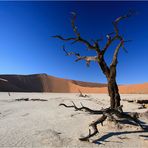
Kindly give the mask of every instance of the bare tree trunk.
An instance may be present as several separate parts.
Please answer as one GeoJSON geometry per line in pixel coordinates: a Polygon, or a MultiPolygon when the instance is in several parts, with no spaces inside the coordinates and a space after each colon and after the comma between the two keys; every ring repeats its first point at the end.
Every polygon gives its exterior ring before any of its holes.
{"type": "Polygon", "coordinates": [[[112,108],[116,108],[120,106],[120,99],[121,101],[120,96],[118,89],[118,87],[116,81],[114,81],[110,80],[109,82],[108,80],[108,91],[110,98],[110,107],[112,108]]]}
{"type": "Polygon", "coordinates": [[[116,80],[116,72],[117,60],[115,63],[111,64],[110,69],[110,74],[108,78],[107,77],[108,81],[108,91],[110,98],[110,107],[112,108],[116,108],[120,106],[120,99],[121,101],[118,87],[116,80]]]}
{"type": "Polygon", "coordinates": [[[106,63],[107,62],[105,62],[103,57],[100,56],[102,55],[99,55],[101,60],[99,61],[98,62],[99,65],[106,77],[108,82],[108,91],[110,98],[110,107],[112,108],[116,108],[120,106],[120,95],[118,90],[118,86],[116,82],[116,71],[117,61],[110,65],[112,66],[108,67],[106,63]]]}

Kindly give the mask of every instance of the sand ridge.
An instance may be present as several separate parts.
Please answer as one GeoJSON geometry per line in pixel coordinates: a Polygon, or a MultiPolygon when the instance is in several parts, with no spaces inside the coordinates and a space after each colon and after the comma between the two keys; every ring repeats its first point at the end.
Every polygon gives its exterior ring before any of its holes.
{"type": "MultiPolygon", "coordinates": [[[[45,74],[34,74],[32,75],[0,75],[0,91],[3,92],[3,91],[10,92],[50,92],[69,93],[74,93],[79,92],[79,90],[86,93],[107,93],[107,85],[102,83],[95,83],[78,81],[59,78],[45,74]],[[3,79],[8,80],[6,81],[2,81],[3,79]]],[[[142,83],[144,84],[125,85],[120,85],[119,88],[120,93],[127,94],[148,94],[148,83],[142,83]]]]}

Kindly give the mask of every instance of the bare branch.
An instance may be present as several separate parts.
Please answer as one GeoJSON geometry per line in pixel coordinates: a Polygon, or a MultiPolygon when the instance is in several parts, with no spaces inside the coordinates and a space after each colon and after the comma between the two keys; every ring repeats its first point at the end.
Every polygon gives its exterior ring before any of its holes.
{"type": "Polygon", "coordinates": [[[74,61],[76,62],[81,60],[85,60],[88,67],[89,65],[90,67],[90,62],[93,61],[97,61],[97,56],[82,56],[78,58],[74,61]]]}
{"type": "Polygon", "coordinates": [[[122,40],[117,46],[114,53],[113,58],[111,65],[112,66],[116,66],[117,64],[117,58],[120,47],[124,44],[123,43],[122,40]]]}
{"type": "Polygon", "coordinates": [[[75,12],[71,12],[72,16],[71,23],[73,30],[77,37],[80,37],[80,33],[78,31],[77,26],[75,26],[76,14],[75,12]]]}
{"type": "Polygon", "coordinates": [[[56,36],[52,36],[52,37],[60,39],[64,41],[69,41],[74,40],[75,42],[76,38],[72,37],[67,38],[63,38],[63,37],[59,35],[54,35],[56,36]]]}
{"type": "MultiPolygon", "coordinates": [[[[128,52],[124,46],[124,44],[122,44],[122,47],[125,52],[128,53],[128,52]]],[[[131,42],[133,40],[124,40],[124,43],[131,42]]]]}
{"type": "Polygon", "coordinates": [[[84,44],[86,46],[87,46],[88,49],[96,50],[98,53],[100,51],[99,46],[97,40],[94,45],[93,45],[85,39],[84,39],[81,37],[79,32],[78,31],[77,27],[75,26],[76,14],[75,12],[72,12],[72,17],[71,22],[73,30],[76,36],[77,37],[73,37],[65,38],[59,35],[52,36],[52,37],[60,39],[64,41],[73,41],[72,44],[77,43],[75,42],[80,42],[84,44]]]}
{"type": "Polygon", "coordinates": [[[94,46],[92,45],[86,40],[81,37],[77,27],[75,24],[76,17],[76,13],[74,12],[72,12],[72,17],[71,21],[72,27],[74,32],[77,37],[73,43],[80,42],[84,43],[87,47],[89,49],[98,50],[98,47],[100,46],[96,46],[97,44],[94,45],[94,46]]]}
{"type": "Polygon", "coordinates": [[[77,57],[78,58],[74,61],[77,62],[81,60],[85,60],[86,61],[86,65],[89,66],[90,66],[90,62],[93,61],[97,61],[97,56],[82,56],[78,53],[72,52],[67,52],[64,46],[63,47],[63,51],[67,54],[65,55],[69,56],[73,55],[77,57]]]}
{"type": "Polygon", "coordinates": [[[93,46],[98,48],[98,49],[100,53],[100,50],[99,43],[97,43],[103,41],[103,36],[99,37],[101,38],[95,40],[93,39],[90,40],[94,43],[93,46]]]}
{"type": "MultiPolygon", "coordinates": [[[[115,32],[110,33],[106,35],[107,39],[107,42],[101,52],[104,54],[109,47],[112,43],[113,41],[118,40],[123,41],[123,37],[120,35],[119,34],[118,23],[122,20],[132,16],[135,12],[134,11],[130,11],[125,15],[121,16],[115,19],[114,23],[113,21],[114,30],[115,32]],[[111,36],[111,35],[115,34],[114,33],[116,34],[112,37],[111,36]]],[[[123,49],[126,53],[127,51],[125,48],[123,44],[122,45],[123,49]]]]}
{"type": "MultiPolygon", "coordinates": [[[[80,37],[80,36],[76,38],[73,37],[65,38],[59,35],[54,35],[56,36],[52,36],[52,37],[60,39],[64,41],[73,41],[72,44],[77,43],[75,42],[80,42],[85,44],[86,45],[88,49],[98,50],[97,47],[99,46],[94,46],[92,45],[86,40],[80,37]]],[[[95,43],[95,45],[96,45],[96,44],[95,43]]]]}
{"type": "Polygon", "coordinates": [[[97,50],[97,48],[89,43],[88,41],[80,37],[77,39],[77,42],[81,42],[85,44],[89,50],[90,49],[97,50]]]}
{"type": "Polygon", "coordinates": [[[113,22],[115,32],[118,37],[119,32],[118,25],[118,23],[122,20],[130,17],[135,13],[133,11],[129,11],[127,14],[119,17],[113,22]]]}
{"type": "Polygon", "coordinates": [[[63,46],[63,50],[66,54],[68,56],[74,55],[78,58],[80,58],[81,57],[79,53],[73,52],[67,52],[67,49],[66,51],[64,44],[63,46]]]}
{"type": "Polygon", "coordinates": [[[106,51],[112,43],[114,40],[115,42],[116,37],[115,35],[112,39],[109,34],[105,36],[107,37],[107,42],[101,52],[102,52],[103,56],[104,55],[106,51]]]}

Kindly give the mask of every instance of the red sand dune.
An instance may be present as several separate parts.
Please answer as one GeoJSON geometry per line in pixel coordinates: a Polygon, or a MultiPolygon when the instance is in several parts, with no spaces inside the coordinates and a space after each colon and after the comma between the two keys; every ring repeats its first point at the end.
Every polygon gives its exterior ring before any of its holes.
{"type": "MultiPolygon", "coordinates": [[[[49,76],[46,74],[36,74],[32,75],[0,75],[0,91],[3,92],[67,92],[65,93],[74,92],[79,92],[79,90],[86,93],[107,93],[107,86],[106,84],[96,83],[85,82],[72,80],[68,80],[60,78],[52,77],[54,76],[49,76]]],[[[144,83],[144,84],[125,85],[119,86],[120,93],[129,93],[129,94],[133,93],[137,93],[148,94],[148,83],[144,83]]]]}

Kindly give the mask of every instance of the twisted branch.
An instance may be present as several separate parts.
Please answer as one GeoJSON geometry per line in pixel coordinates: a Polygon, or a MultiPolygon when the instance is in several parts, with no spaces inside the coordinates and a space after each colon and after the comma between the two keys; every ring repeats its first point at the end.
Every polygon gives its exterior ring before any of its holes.
{"type": "Polygon", "coordinates": [[[87,107],[83,106],[82,102],[81,105],[81,107],[77,107],[73,101],[72,102],[73,105],[67,105],[63,103],[59,104],[59,106],[64,106],[68,108],[73,108],[77,111],[84,111],[89,113],[90,114],[100,114],[104,113],[100,110],[93,110],[87,107]]]}
{"type": "Polygon", "coordinates": [[[98,132],[99,134],[98,128],[97,130],[97,125],[101,123],[102,127],[103,126],[103,122],[106,120],[107,116],[103,115],[99,118],[99,119],[91,123],[89,126],[91,126],[93,129],[94,130],[92,134],[90,128],[89,130],[89,134],[87,136],[79,138],[79,140],[84,141],[88,141],[89,138],[97,134],[98,132]]]}
{"type": "Polygon", "coordinates": [[[120,47],[124,44],[123,43],[122,40],[117,46],[114,52],[113,58],[110,68],[112,66],[116,66],[117,64],[117,58],[120,47]]]}
{"type": "Polygon", "coordinates": [[[120,35],[119,34],[119,30],[118,25],[121,20],[126,19],[132,16],[135,12],[134,11],[130,11],[125,15],[121,16],[115,19],[115,21],[113,23],[114,28],[114,32],[110,33],[106,35],[107,39],[107,41],[104,47],[104,48],[100,51],[104,54],[109,47],[115,40],[119,40],[122,41],[122,45],[119,47],[123,46],[122,47],[125,52],[127,52],[125,48],[123,43],[127,41],[124,41],[123,37],[120,35]],[[112,38],[111,35],[112,35],[115,34],[112,38]]]}
{"type": "Polygon", "coordinates": [[[76,17],[76,13],[72,12],[72,17],[71,22],[72,28],[76,36],[76,37],[65,38],[59,35],[52,36],[55,38],[62,39],[60,40],[67,41],[73,41],[72,44],[77,43],[75,42],[80,42],[84,44],[86,47],[87,45],[87,49],[91,49],[94,50],[99,51],[99,46],[97,41],[96,40],[94,45],[93,45],[90,43],[85,39],[83,39],[80,35],[80,33],[79,33],[77,28],[75,24],[76,17]]]}
{"type": "Polygon", "coordinates": [[[127,14],[119,17],[113,22],[114,28],[114,30],[116,34],[117,37],[119,33],[118,24],[121,20],[131,17],[135,12],[130,10],[127,14]]]}
{"type": "Polygon", "coordinates": [[[90,62],[93,61],[97,61],[98,57],[97,59],[97,56],[82,56],[78,53],[74,52],[68,52],[65,48],[63,45],[63,51],[67,54],[65,55],[69,56],[73,55],[77,57],[78,58],[74,61],[77,62],[81,60],[85,60],[86,61],[86,65],[89,67],[90,66],[90,62]]]}

